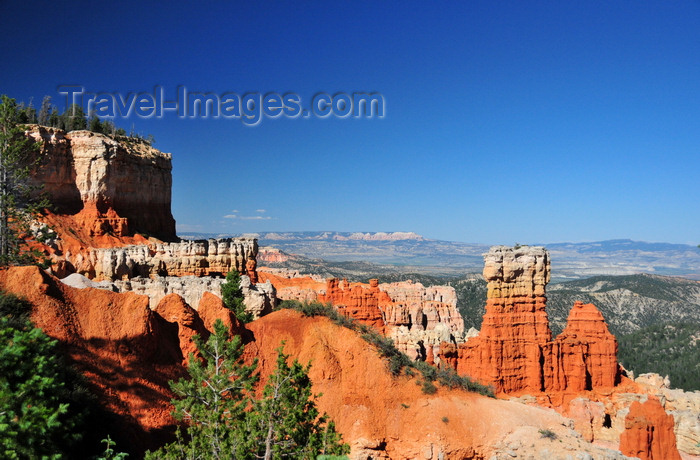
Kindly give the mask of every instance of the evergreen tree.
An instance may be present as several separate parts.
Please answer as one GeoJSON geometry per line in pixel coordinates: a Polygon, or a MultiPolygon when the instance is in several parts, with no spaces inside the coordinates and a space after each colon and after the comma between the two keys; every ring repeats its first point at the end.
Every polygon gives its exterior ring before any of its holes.
{"type": "Polygon", "coordinates": [[[75,130],[82,130],[87,129],[87,120],[84,112],[82,108],[79,104],[72,104],[68,106],[62,116],[64,125],[63,129],[67,132],[75,130]]]}
{"type": "Polygon", "coordinates": [[[243,323],[247,323],[253,320],[253,318],[251,314],[245,310],[244,299],[240,285],[240,274],[234,269],[227,274],[225,283],[223,283],[221,287],[222,299],[226,307],[233,311],[237,318],[243,323]]]}
{"type": "Polygon", "coordinates": [[[342,455],[349,452],[349,446],[343,443],[332,422],[325,416],[319,417],[308,376],[309,366],[303,367],[295,360],[291,367],[287,363],[289,356],[278,350],[277,367],[264,389],[262,399],[255,400],[256,369],[257,361],[247,366],[242,361],[243,349],[238,335],[229,342],[226,327],[218,319],[214,326],[215,331],[206,342],[197,336],[195,341],[205,363],[190,355],[189,379],[182,379],[176,383],[171,382],[171,388],[182,399],[173,400],[175,417],[187,423],[185,435],[179,429],[176,434],[177,440],[153,453],[146,453],[146,460],[215,459],[253,460],[262,459],[314,459],[319,455],[342,455]]]}
{"type": "Polygon", "coordinates": [[[247,414],[249,434],[245,437],[249,442],[248,451],[253,453],[252,459],[276,460],[285,458],[314,460],[319,455],[341,455],[349,453],[349,445],[342,443],[340,434],[336,432],[332,421],[328,422],[326,414],[320,417],[314,400],[320,395],[312,395],[311,382],[308,376],[310,364],[304,367],[295,359],[290,367],[287,363],[289,356],[283,353],[283,344],[278,350],[277,365],[276,369],[265,386],[262,399],[255,402],[251,411],[247,414]]]}
{"type": "Polygon", "coordinates": [[[175,417],[187,423],[186,436],[178,431],[176,441],[163,447],[154,453],[147,453],[146,459],[227,459],[236,458],[234,453],[239,452],[243,444],[242,429],[246,409],[249,404],[257,376],[253,374],[258,364],[244,365],[242,359],[243,348],[237,335],[229,342],[227,328],[220,319],[214,325],[214,332],[206,342],[197,335],[194,339],[205,363],[190,355],[188,372],[190,378],[171,383],[172,391],[182,399],[173,400],[175,417]]]}
{"type": "Polygon", "coordinates": [[[54,106],[51,111],[48,121],[48,126],[55,128],[63,129],[62,118],[58,113],[58,109],[54,106]]]}
{"type": "MultiPolygon", "coordinates": [[[[102,121],[102,132],[105,134],[113,136],[118,133],[118,131],[113,122],[107,119],[106,119],[102,121]]],[[[120,128],[121,131],[125,131],[124,130],[120,128]]]]}
{"type": "Polygon", "coordinates": [[[48,96],[44,96],[38,115],[37,122],[40,125],[45,126],[49,125],[49,120],[51,109],[51,97],[47,95],[48,96]]]}
{"type": "Polygon", "coordinates": [[[16,101],[2,94],[0,108],[0,265],[19,264],[33,262],[37,257],[24,249],[24,241],[19,235],[27,232],[30,219],[42,208],[47,207],[48,203],[44,200],[38,201],[31,198],[36,189],[29,184],[29,177],[31,169],[39,163],[38,146],[32,139],[25,135],[23,127],[17,123],[18,117],[16,101]]]}
{"type": "Polygon", "coordinates": [[[31,327],[27,322],[23,328],[18,328],[5,317],[0,317],[0,457],[11,459],[60,459],[69,453],[70,447],[80,439],[80,432],[76,428],[82,415],[69,410],[65,374],[62,361],[57,357],[56,342],[45,335],[41,329],[31,327]]]}
{"type": "Polygon", "coordinates": [[[99,118],[93,113],[91,113],[88,119],[88,129],[92,132],[107,134],[104,131],[103,126],[99,118]]]}
{"type": "Polygon", "coordinates": [[[27,123],[29,123],[33,124],[37,123],[37,115],[36,110],[33,105],[33,98],[30,98],[29,104],[28,105],[25,110],[26,117],[27,119],[27,123]]]}

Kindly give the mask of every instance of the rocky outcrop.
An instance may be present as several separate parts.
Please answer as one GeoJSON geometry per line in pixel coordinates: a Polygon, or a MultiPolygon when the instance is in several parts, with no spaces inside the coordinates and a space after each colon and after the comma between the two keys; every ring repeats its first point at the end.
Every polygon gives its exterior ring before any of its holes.
{"type": "Polygon", "coordinates": [[[548,254],[543,247],[524,247],[516,249],[501,246],[492,248],[484,257],[485,263],[483,274],[488,284],[486,311],[479,336],[471,339],[458,347],[446,346],[442,356],[454,366],[461,375],[468,375],[485,383],[491,384],[500,392],[530,391],[535,392],[543,390],[543,346],[552,340],[545,308],[545,288],[550,276],[550,266],[548,254]]]}
{"type": "Polygon", "coordinates": [[[275,285],[278,297],[283,300],[312,301],[329,302],[344,314],[374,327],[393,340],[398,349],[413,359],[425,360],[431,363],[439,361],[437,354],[442,342],[462,343],[464,339],[464,322],[457,308],[457,300],[454,288],[447,286],[436,286],[426,287],[421,284],[410,281],[379,284],[375,278],[368,283],[348,283],[347,280],[329,279],[322,283],[316,278],[283,271],[266,269],[261,275],[261,279],[269,280],[275,285]]]}
{"type": "MultiPolygon", "coordinates": [[[[81,275],[74,273],[60,280],[61,282],[72,287],[81,288],[89,287],[123,293],[130,292],[149,297],[149,308],[158,311],[161,306],[161,302],[172,295],[176,295],[188,308],[197,308],[208,293],[221,300],[221,285],[226,281],[222,278],[185,276],[186,277],[165,277],[155,276],[151,278],[136,277],[129,280],[122,280],[95,282],[81,275]]],[[[246,309],[255,319],[274,310],[277,303],[275,288],[268,282],[255,285],[250,282],[248,277],[244,275],[241,279],[241,288],[246,309]]],[[[166,305],[169,309],[174,304],[171,298],[166,305]]]]}
{"type": "Polygon", "coordinates": [[[104,420],[105,428],[122,449],[134,452],[157,447],[170,438],[162,436],[164,427],[173,427],[176,422],[171,416],[169,380],[176,380],[185,375],[177,328],[149,308],[148,298],[132,293],[123,294],[90,288],[78,289],[63,284],[44,274],[36,267],[19,267],[0,271],[0,289],[26,298],[33,306],[32,321],[51,337],[57,339],[77,369],[85,375],[90,384],[90,391],[97,395],[97,401],[112,415],[104,420]]]}
{"type": "Polygon", "coordinates": [[[202,321],[195,310],[185,303],[182,297],[172,292],[160,300],[154,310],[159,315],[167,322],[175,324],[177,328],[180,349],[182,353],[184,365],[188,365],[189,355],[192,354],[199,357],[199,353],[193,339],[194,335],[206,336],[208,334],[202,321]]]}
{"type": "Polygon", "coordinates": [[[318,295],[319,302],[327,302],[333,305],[343,314],[375,328],[375,329],[383,333],[385,324],[383,318],[381,306],[391,304],[392,300],[387,294],[379,289],[378,280],[374,279],[370,280],[369,287],[365,287],[359,283],[350,284],[345,278],[342,282],[336,278],[332,278],[327,280],[325,292],[318,295]]]}
{"type": "Polygon", "coordinates": [[[625,421],[625,429],[620,438],[620,451],[626,455],[640,458],[642,460],[682,460],[676,445],[676,440],[674,432],[674,421],[672,416],[666,413],[658,399],[650,396],[645,403],[636,402],[632,403],[625,421]]]}
{"type": "Polygon", "coordinates": [[[272,283],[277,291],[277,295],[280,300],[293,300],[303,302],[312,302],[318,300],[319,293],[324,292],[326,281],[324,278],[317,276],[302,275],[297,271],[285,269],[272,269],[268,267],[263,267],[264,271],[259,271],[259,278],[263,281],[268,281],[272,283]]]}
{"type": "Polygon", "coordinates": [[[641,374],[635,380],[647,393],[656,397],[661,401],[666,412],[674,417],[674,431],[676,435],[676,442],[678,450],[683,453],[700,457],[700,410],[700,391],[687,392],[679,389],[670,389],[671,383],[667,377],[662,377],[657,374],[641,374]]]}
{"type": "Polygon", "coordinates": [[[384,311],[386,324],[390,327],[399,326],[410,326],[409,329],[422,330],[432,330],[440,324],[446,325],[447,329],[457,334],[461,334],[464,330],[464,321],[456,308],[457,298],[454,288],[447,286],[434,286],[426,287],[422,284],[409,281],[391,283],[381,283],[378,288],[387,293],[393,304],[386,307],[384,311]]]}
{"type": "MultiPolygon", "coordinates": [[[[124,281],[116,280],[112,284],[117,292],[131,292],[148,296],[151,308],[155,308],[163,298],[172,293],[181,296],[186,304],[194,308],[198,306],[207,293],[212,294],[221,299],[221,286],[226,280],[222,278],[186,276],[182,277],[164,277],[156,276],[152,278],[145,278],[139,277],[124,281]]],[[[277,300],[275,289],[270,282],[252,284],[247,276],[243,275],[240,283],[246,309],[254,318],[258,318],[274,310],[277,300]]]]}
{"type": "Polygon", "coordinates": [[[552,366],[545,367],[544,374],[547,389],[581,391],[596,388],[611,388],[619,381],[619,366],[616,359],[617,351],[617,342],[615,338],[609,331],[602,315],[594,305],[576,302],[569,315],[566,327],[551,346],[545,346],[545,353],[550,354],[547,362],[552,366]]]}
{"type": "Polygon", "coordinates": [[[460,343],[464,341],[464,321],[457,308],[457,299],[455,289],[449,286],[435,286],[425,287],[420,283],[414,283],[410,281],[391,283],[384,283],[379,286],[381,290],[387,293],[391,299],[392,303],[384,305],[382,309],[386,326],[386,334],[393,339],[397,348],[413,359],[424,360],[430,363],[439,362],[438,352],[442,342],[460,343]]]}
{"type": "Polygon", "coordinates": [[[545,290],[550,277],[550,265],[548,253],[543,247],[525,247],[511,248],[497,245],[484,255],[485,263],[483,274],[488,283],[486,310],[479,335],[461,344],[443,344],[439,357],[458,370],[458,374],[471,376],[503,393],[554,391],[577,391],[614,386],[620,376],[616,358],[617,341],[608,330],[601,313],[592,305],[576,304],[569,317],[569,323],[563,333],[553,341],[545,308],[546,301],[545,290]]]}
{"type": "Polygon", "coordinates": [[[175,222],[171,213],[171,155],[158,151],[142,140],[123,137],[116,140],[108,136],[87,131],[74,131],[67,133],[57,129],[33,125],[27,134],[42,143],[43,163],[32,175],[35,181],[44,185],[44,189],[50,196],[57,213],[75,215],[75,221],[81,224],[91,236],[107,235],[126,236],[140,231],[167,241],[176,239],[175,222]]]}
{"type": "Polygon", "coordinates": [[[579,439],[566,419],[551,411],[440,386],[436,394],[426,395],[411,377],[392,375],[374,347],[368,345],[356,332],[336,325],[324,317],[307,318],[290,310],[275,312],[247,325],[251,331],[243,331],[218,297],[205,292],[196,312],[188,308],[177,295],[167,296],[152,312],[145,297],[131,293],[123,294],[90,288],[77,289],[58,282],[35,267],[0,270],[0,289],[26,297],[33,305],[32,319],[51,336],[59,340],[77,367],[87,378],[100,403],[113,415],[104,419],[105,428],[123,449],[139,459],[146,448],[155,448],[169,440],[176,421],[170,416],[172,395],[167,382],[185,376],[183,358],[191,346],[187,339],[195,329],[208,334],[216,318],[226,321],[233,333],[244,334],[246,359],[257,359],[262,385],[276,366],[277,350],[284,340],[284,352],[303,363],[312,363],[309,374],[320,411],[328,413],[346,442],[352,446],[351,458],[427,459],[461,458],[470,459],[501,458],[512,453],[523,458],[566,458],[584,452],[599,458],[623,459],[619,453],[587,443],[579,439]],[[558,437],[557,442],[542,438],[538,431],[552,428],[558,437]]]}
{"type": "Polygon", "coordinates": [[[260,248],[258,255],[258,261],[263,264],[270,263],[281,263],[285,262],[289,259],[289,255],[274,247],[265,246],[260,248]]]}
{"type": "Polygon", "coordinates": [[[185,276],[189,275],[200,276],[223,276],[233,269],[242,274],[256,274],[254,265],[247,263],[257,255],[257,240],[253,238],[229,238],[192,241],[184,241],[176,243],[151,243],[147,245],[133,245],[121,247],[95,248],[74,255],[69,253],[65,254],[65,262],[72,265],[73,271],[83,274],[92,279],[101,280],[131,279],[138,276],[145,277],[156,276],[185,276]]]}

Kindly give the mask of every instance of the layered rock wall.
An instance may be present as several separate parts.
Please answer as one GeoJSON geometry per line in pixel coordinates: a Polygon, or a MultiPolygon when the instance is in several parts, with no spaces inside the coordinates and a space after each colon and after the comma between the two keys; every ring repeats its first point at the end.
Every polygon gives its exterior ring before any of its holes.
{"type": "Polygon", "coordinates": [[[77,221],[87,229],[90,235],[102,235],[127,236],[136,232],[145,233],[167,241],[176,239],[175,222],[171,213],[171,155],[158,151],[142,140],[124,137],[116,140],[108,136],[87,131],[74,131],[67,133],[57,129],[33,125],[27,134],[42,143],[43,163],[32,175],[34,181],[45,186],[57,213],[75,215],[77,221]]]}
{"type": "MultiPolygon", "coordinates": [[[[151,308],[155,309],[161,300],[169,294],[174,293],[182,297],[186,303],[196,309],[205,295],[209,293],[221,298],[221,285],[226,281],[222,278],[186,276],[180,277],[164,277],[156,276],[152,278],[145,278],[139,277],[128,280],[116,280],[112,284],[117,292],[132,292],[148,296],[151,308]]],[[[254,318],[258,318],[274,310],[277,300],[275,289],[270,282],[265,283],[251,284],[249,277],[243,275],[240,283],[246,311],[252,314],[254,318]]]]}
{"type": "Polygon", "coordinates": [[[319,302],[327,302],[333,305],[343,314],[373,327],[383,333],[385,324],[382,313],[381,306],[391,304],[392,301],[386,292],[380,290],[376,279],[371,279],[368,288],[358,283],[352,285],[345,279],[340,281],[336,278],[332,278],[327,280],[325,292],[318,295],[319,302]]]}
{"type": "Polygon", "coordinates": [[[380,285],[380,289],[387,293],[392,300],[392,304],[387,304],[382,308],[386,325],[386,334],[393,339],[398,349],[405,353],[413,359],[426,361],[432,363],[439,361],[437,354],[441,343],[446,342],[460,343],[464,341],[464,321],[457,308],[457,299],[455,289],[449,286],[435,286],[425,287],[420,283],[414,283],[410,281],[391,283],[384,283],[380,285]]]}
{"type": "MultiPolygon", "coordinates": [[[[184,276],[191,275],[198,276],[217,275],[222,276],[234,269],[243,274],[251,276],[249,260],[255,260],[257,253],[257,240],[253,238],[231,238],[194,241],[185,241],[177,243],[153,243],[146,245],[134,245],[122,247],[102,248],[93,248],[86,252],[74,255],[67,253],[64,258],[71,264],[75,272],[83,274],[92,279],[103,280],[129,279],[139,276],[143,277],[160,276],[184,276]]],[[[251,272],[257,277],[254,265],[251,272]]]]}

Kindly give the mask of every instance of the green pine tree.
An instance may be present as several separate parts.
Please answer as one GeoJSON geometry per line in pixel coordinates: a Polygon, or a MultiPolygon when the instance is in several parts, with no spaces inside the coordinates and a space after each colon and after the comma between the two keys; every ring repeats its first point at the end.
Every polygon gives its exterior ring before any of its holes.
{"type": "Polygon", "coordinates": [[[250,365],[243,364],[240,338],[236,336],[229,342],[226,327],[218,319],[214,326],[215,331],[205,343],[199,336],[195,340],[205,363],[190,355],[189,379],[171,382],[171,388],[181,399],[173,400],[175,417],[186,423],[185,432],[177,430],[176,441],[146,455],[146,460],[219,459],[247,460],[268,459],[316,459],[318,455],[342,455],[349,452],[349,446],[342,443],[340,434],[336,432],[334,424],[324,415],[320,417],[311,390],[311,382],[308,376],[309,366],[303,367],[295,360],[291,367],[287,363],[289,356],[284,354],[281,347],[278,352],[277,367],[264,389],[262,399],[256,401],[255,392],[257,360],[250,365]]]}
{"type": "Polygon", "coordinates": [[[39,125],[46,126],[49,124],[49,120],[51,109],[51,97],[47,95],[43,99],[38,115],[37,122],[39,125]]]}
{"type": "Polygon", "coordinates": [[[66,109],[66,111],[62,114],[63,122],[63,129],[67,132],[75,130],[83,130],[87,129],[87,118],[84,112],[82,107],[78,104],[70,104],[66,109]]]}
{"type": "Polygon", "coordinates": [[[251,459],[277,460],[285,458],[314,460],[319,455],[341,455],[349,453],[349,445],[342,443],[340,434],[336,432],[334,424],[325,414],[320,417],[314,401],[319,395],[313,395],[311,389],[311,381],[308,376],[310,364],[304,367],[295,359],[290,367],[287,363],[290,357],[283,352],[283,345],[278,349],[277,366],[265,387],[262,399],[254,403],[252,409],[248,414],[248,428],[251,432],[245,437],[249,441],[247,450],[254,455],[245,457],[251,459]]]}
{"type": "Polygon", "coordinates": [[[236,458],[235,453],[240,451],[243,442],[243,422],[257,378],[254,374],[257,364],[245,365],[242,360],[243,347],[238,336],[229,341],[227,328],[220,319],[214,325],[214,332],[206,342],[199,336],[195,336],[195,342],[205,362],[196,359],[192,354],[189,358],[188,379],[181,379],[177,382],[171,382],[171,389],[180,399],[172,400],[175,407],[174,416],[187,424],[185,436],[178,430],[176,441],[153,453],[147,453],[146,459],[227,459],[236,458]]]}
{"type": "Polygon", "coordinates": [[[18,328],[3,316],[0,320],[0,458],[13,459],[57,459],[66,458],[70,449],[80,438],[79,425],[82,415],[69,410],[64,365],[58,357],[55,340],[50,339],[41,329],[31,327],[27,322],[23,328],[18,328]]]}
{"type": "Polygon", "coordinates": [[[253,321],[253,315],[245,310],[244,299],[240,285],[240,274],[234,269],[227,274],[225,283],[223,283],[221,287],[222,299],[226,307],[233,311],[236,316],[241,322],[246,323],[253,321]]]}
{"type": "Polygon", "coordinates": [[[18,111],[16,101],[2,94],[0,108],[0,266],[18,264],[31,263],[37,259],[37,255],[26,251],[24,241],[20,236],[27,233],[30,221],[39,210],[48,206],[48,201],[31,198],[37,194],[37,188],[30,185],[29,178],[31,170],[39,164],[40,158],[38,144],[32,139],[25,135],[24,127],[18,123],[18,111]]]}

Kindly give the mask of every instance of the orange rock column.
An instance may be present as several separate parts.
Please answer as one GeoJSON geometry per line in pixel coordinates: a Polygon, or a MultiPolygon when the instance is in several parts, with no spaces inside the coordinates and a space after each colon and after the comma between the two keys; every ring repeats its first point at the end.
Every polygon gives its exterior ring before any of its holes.
{"type": "Polygon", "coordinates": [[[620,451],[625,455],[639,458],[643,460],[681,460],[681,456],[677,450],[673,416],[666,413],[657,398],[650,396],[645,403],[633,402],[625,421],[625,429],[620,438],[620,451]]]}

